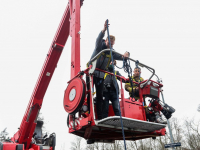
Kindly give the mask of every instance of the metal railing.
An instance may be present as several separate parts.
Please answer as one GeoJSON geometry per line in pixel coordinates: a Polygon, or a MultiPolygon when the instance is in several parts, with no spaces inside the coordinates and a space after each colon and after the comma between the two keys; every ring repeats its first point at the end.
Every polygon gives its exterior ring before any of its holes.
{"type": "MultiPolygon", "coordinates": [[[[146,82],[141,84],[140,87],[143,88],[144,88],[149,81],[155,74],[155,70],[152,68],[142,63],[138,62],[138,61],[131,58],[127,58],[130,60],[136,63],[137,62],[139,63],[137,64],[141,67],[144,67],[148,69],[152,74],[146,82]]],[[[88,64],[89,64],[97,59],[101,54],[106,52],[110,52],[110,49],[105,49],[100,52],[89,61],[88,64]]],[[[112,51],[112,52],[122,56],[123,58],[123,55],[113,50],[112,51]]]]}

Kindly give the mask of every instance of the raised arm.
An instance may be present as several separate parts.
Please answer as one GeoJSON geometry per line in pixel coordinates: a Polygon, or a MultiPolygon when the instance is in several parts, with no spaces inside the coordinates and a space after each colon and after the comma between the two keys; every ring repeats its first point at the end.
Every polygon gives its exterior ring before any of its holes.
{"type": "Polygon", "coordinates": [[[96,40],[95,46],[95,50],[94,51],[96,54],[100,52],[101,51],[102,41],[105,34],[106,33],[104,33],[101,31],[98,36],[96,40]]]}

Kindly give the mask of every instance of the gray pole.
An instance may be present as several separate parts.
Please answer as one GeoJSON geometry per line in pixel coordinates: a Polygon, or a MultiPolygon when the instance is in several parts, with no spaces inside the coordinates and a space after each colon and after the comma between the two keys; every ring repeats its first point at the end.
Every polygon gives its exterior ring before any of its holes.
{"type": "MultiPolygon", "coordinates": [[[[171,129],[169,120],[167,120],[168,128],[169,130],[171,143],[174,143],[173,137],[171,129]]],[[[160,90],[163,102],[165,104],[163,92],[161,87],[160,90]]],[[[174,149],[176,148],[172,147],[173,150],[176,150],[174,149]]]]}
{"type": "Polygon", "coordinates": [[[199,103],[197,110],[199,113],[200,111],[200,105],[199,103]]]}

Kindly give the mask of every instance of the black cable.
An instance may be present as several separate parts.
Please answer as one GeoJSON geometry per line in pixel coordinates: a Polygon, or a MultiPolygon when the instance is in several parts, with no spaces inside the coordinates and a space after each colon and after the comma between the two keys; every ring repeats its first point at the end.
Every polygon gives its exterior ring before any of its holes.
{"type": "Polygon", "coordinates": [[[127,59],[124,61],[124,71],[128,73],[129,81],[131,85],[131,88],[132,88],[131,97],[134,98],[134,92],[133,92],[133,81],[131,76],[132,69],[130,65],[130,60],[129,59],[128,60],[127,59]],[[128,62],[127,62],[128,61],[128,62]]]}
{"type": "Polygon", "coordinates": [[[113,60],[112,49],[110,41],[109,31],[108,26],[108,20],[106,21],[107,23],[107,31],[109,44],[111,57],[112,61],[112,64],[114,77],[115,81],[114,79],[115,83],[114,81],[115,84],[117,97],[118,104],[120,116],[120,118],[122,129],[122,133],[124,142],[124,146],[125,150],[126,150],[126,144],[124,131],[122,119],[120,107],[119,101],[119,97],[118,92],[119,94],[118,89],[117,82],[115,76],[115,69],[113,64],[114,64],[113,60]]]}
{"type": "MultiPolygon", "coordinates": [[[[131,95],[132,98],[136,97],[134,95],[133,88],[133,80],[131,76],[132,70],[130,63],[130,60],[128,59],[124,59],[123,57],[123,66],[121,68],[117,66],[116,67],[120,69],[123,69],[124,67],[124,72],[128,73],[129,81],[131,85],[132,90],[131,95]]],[[[136,63],[136,67],[138,67],[138,65],[139,61],[135,61],[138,63],[136,63]]],[[[139,85],[135,83],[134,83],[135,85],[139,85]]]]}

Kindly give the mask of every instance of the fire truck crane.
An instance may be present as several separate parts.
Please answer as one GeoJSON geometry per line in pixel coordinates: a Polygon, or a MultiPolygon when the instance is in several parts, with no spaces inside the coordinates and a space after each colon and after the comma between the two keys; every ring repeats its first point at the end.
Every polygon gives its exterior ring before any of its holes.
{"type": "MultiPolygon", "coordinates": [[[[55,134],[52,134],[48,137],[42,137],[42,133],[41,129],[43,122],[41,121],[37,121],[37,117],[41,108],[43,100],[45,94],[55,69],[69,35],[72,37],[71,50],[71,78],[65,91],[63,104],[64,108],[68,114],[67,123],[70,133],[77,135],[86,139],[91,139],[92,143],[100,141],[107,142],[113,142],[116,140],[123,140],[121,131],[123,126],[124,136],[126,140],[135,140],[165,135],[166,130],[164,124],[157,123],[148,120],[146,113],[146,98],[149,97],[154,99],[158,99],[163,85],[152,80],[151,79],[155,73],[154,69],[147,66],[141,63],[137,64],[141,66],[145,67],[152,71],[152,74],[150,78],[138,84],[140,96],[139,100],[137,101],[133,98],[124,98],[124,90],[122,86],[122,82],[130,82],[129,79],[122,77],[118,77],[120,80],[120,101],[121,119],[124,124],[120,124],[120,117],[113,114],[112,106],[109,106],[109,117],[101,120],[97,120],[94,91],[93,82],[93,74],[94,70],[99,70],[96,66],[96,59],[103,53],[110,52],[110,49],[104,50],[90,60],[90,65],[84,70],[80,72],[80,9],[83,3],[83,0],[70,0],[67,6],[46,58],[37,82],[21,123],[19,130],[14,135],[8,143],[8,141],[1,143],[0,141],[0,150],[55,150],[55,134]],[[87,75],[89,79],[88,87],[86,85],[86,80],[84,79],[87,75]]],[[[160,104],[151,105],[151,107],[156,110],[158,105],[160,111],[162,107],[160,104]]],[[[130,61],[137,62],[133,59],[129,58],[130,61]]],[[[103,69],[99,71],[106,72],[103,69]]],[[[106,73],[114,75],[108,72],[106,73]]]]}

